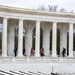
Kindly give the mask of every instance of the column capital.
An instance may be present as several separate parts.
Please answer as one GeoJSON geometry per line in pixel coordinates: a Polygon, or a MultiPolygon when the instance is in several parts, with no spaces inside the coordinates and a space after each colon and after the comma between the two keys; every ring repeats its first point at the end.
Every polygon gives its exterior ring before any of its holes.
{"type": "Polygon", "coordinates": [[[74,22],[69,22],[69,24],[74,24],[74,22]]]}
{"type": "Polygon", "coordinates": [[[19,19],[19,21],[24,21],[24,19],[19,19]]]}
{"type": "Polygon", "coordinates": [[[3,19],[8,19],[8,17],[3,17],[3,19]]]}
{"type": "Polygon", "coordinates": [[[36,22],[42,22],[40,20],[36,20],[36,22]]]}
{"type": "Polygon", "coordinates": [[[57,25],[58,21],[54,21],[51,23],[56,23],[57,25]]]}

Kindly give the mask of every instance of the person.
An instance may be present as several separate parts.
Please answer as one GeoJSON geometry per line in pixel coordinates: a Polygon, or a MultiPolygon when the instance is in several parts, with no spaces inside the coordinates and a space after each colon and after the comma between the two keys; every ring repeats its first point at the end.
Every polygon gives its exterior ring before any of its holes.
{"type": "Polygon", "coordinates": [[[41,56],[45,56],[44,53],[44,48],[41,48],[40,53],[41,56]]]}
{"type": "Polygon", "coordinates": [[[1,56],[2,51],[0,48],[0,54],[1,56]]]}
{"type": "Polygon", "coordinates": [[[59,75],[57,72],[55,73],[51,73],[51,75],[59,75]]]}
{"type": "Polygon", "coordinates": [[[57,75],[55,73],[51,73],[51,75],[57,75]]]}
{"type": "Polygon", "coordinates": [[[14,52],[15,58],[17,55],[17,48],[15,47],[14,52]]]}
{"type": "Polygon", "coordinates": [[[65,57],[66,51],[66,50],[63,46],[63,50],[62,53],[63,57],[65,57]]]}
{"type": "Polygon", "coordinates": [[[26,56],[25,51],[25,47],[23,50],[23,55],[26,56]]]}
{"type": "Polygon", "coordinates": [[[34,56],[35,51],[33,50],[35,49],[31,48],[30,55],[30,56],[34,56]]]}

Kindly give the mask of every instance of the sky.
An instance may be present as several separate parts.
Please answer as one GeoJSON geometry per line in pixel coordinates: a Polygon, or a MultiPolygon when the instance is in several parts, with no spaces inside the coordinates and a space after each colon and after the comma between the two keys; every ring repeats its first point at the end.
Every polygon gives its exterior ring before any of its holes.
{"type": "Polygon", "coordinates": [[[0,0],[0,5],[4,5],[16,7],[24,8],[35,9],[42,5],[46,6],[50,5],[54,5],[52,6],[57,5],[58,7],[58,9],[63,8],[64,8],[68,11],[72,11],[72,9],[75,13],[75,0],[0,0]]]}

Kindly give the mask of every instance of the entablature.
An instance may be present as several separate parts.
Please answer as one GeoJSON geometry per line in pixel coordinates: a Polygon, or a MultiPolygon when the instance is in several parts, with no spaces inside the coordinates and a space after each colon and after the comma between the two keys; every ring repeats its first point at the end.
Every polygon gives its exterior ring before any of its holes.
{"type": "Polygon", "coordinates": [[[30,20],[36,20],[34,21],[38,20],[43,21],[55,22],[53,21],[62,22],[68,22],[66,23],[71,22],[75,22],[75,14],[73,13],[64,13],[54,12],[40,11],[28,9],[20,8],[12,7],[4,6],[0,6],[0,17],[6,17],[15,19],[19,19],[30,20]],[[7,10],[6,11],[6,9],[7,9],[7,10]],[[23,12],[24,12],[24,13],[23,14],[23,12]],[[42,15],[41,16],[41,14],[42,14],[42,15]]]}

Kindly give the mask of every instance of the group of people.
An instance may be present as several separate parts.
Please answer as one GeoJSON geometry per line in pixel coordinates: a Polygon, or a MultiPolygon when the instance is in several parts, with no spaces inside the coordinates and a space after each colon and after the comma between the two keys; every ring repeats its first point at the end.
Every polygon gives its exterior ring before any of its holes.
{"type": "MultiPolygon", "coordinates": [[[[15,47],[14,52],[15,58],[17,55],[17,49],[18,51],[17,47],[15,47]]],[[[23,50],[23,55],[26,56],[26,54],[24,53],[26,53],[24,48],[23,50]]]]}
{"type": "MultiPolygon", "coordinates": [[[[41,57],[46,55],[44,53],[44,48],[41,48],[40,51],[40,55],[41,57]]],[[[31,48],[30,52],[30,56],[34,56],[35,52],[34,48],[31,48]]],[[[63,46],[63,49],[61,53],[62,53],[63,57],[65,57],[66,51],[66,50],[63,46]]],[[[17,55],[17,48],[15,47],[14,52],[15,58],[17,55]]],[[[26,53],[25,49],[24,48],[23,51],[23,55],[26,56],[25,52],[26,53]]]]}
{"type": "MultiPolygon", "coordinates": [[[[31,48],[30,55],[30,56],[34,56],[35,52],[34,48],[31,48]]],[[[44,48],[41,48],[40,51],[40,56],[45,56],[44,53],[44,48]]]]}
{"type": "MultiPolygon", "coordinates": [[[[40,56],[45,56],[44,52],[44,48],[41,48],[40,51],[40,56]]],[[[63,47],[62,53],[61,51],[63,57],[65,57],[66,53],[66,49],[63,47]]],[[[29,56],[34,56],[35,51],[32,47],[31,50],[30,54],[32,54],[29,56]]]]}
{"type": "MultiPolygon", "coordinates": [[[[34,48],[31,48],[30,52],[30,56],[34,56],[35,52],[34,48]]],[[[41,48],[40,51],[40,56],[45,56],[44,53],[44,48],[41,48]]],[[[15,58],[17,55],[17,48],[15,47],[14,52],[15,58]]],[[[24,48],[23,51],[23,55],[26,56],[26,52],[24,48]]]]}

